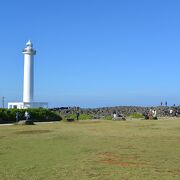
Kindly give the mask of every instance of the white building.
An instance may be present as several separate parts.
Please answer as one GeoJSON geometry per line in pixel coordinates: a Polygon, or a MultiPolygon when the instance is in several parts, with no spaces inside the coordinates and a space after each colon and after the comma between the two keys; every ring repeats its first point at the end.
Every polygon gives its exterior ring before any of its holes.
{"type": "Polygon", "coordinates": [[[37,50],[33,49],[33,45],[30,40],[26,43],[26,47],[25,47],[22,52],[24,55],[24,76],[23,93],[23,102],[12,102],[8,103],[8,108],[16,108],[20,109],[33,108],[37,108],[41,107],[46,108],[48,107],[48,103],[46,102],[35,102],[34,99],[34,55],[36,55],[36,51],[37,50]]]}

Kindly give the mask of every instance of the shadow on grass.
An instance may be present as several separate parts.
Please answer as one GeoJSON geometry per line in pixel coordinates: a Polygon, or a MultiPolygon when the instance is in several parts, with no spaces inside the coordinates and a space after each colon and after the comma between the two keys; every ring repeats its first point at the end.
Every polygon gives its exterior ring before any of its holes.
{"type": "Polygon", "coordinates": [[[29,130],[27,131],[20,131],[14,133],[16,134],[39,134],[53,132],[50,130],[29,130]]]}

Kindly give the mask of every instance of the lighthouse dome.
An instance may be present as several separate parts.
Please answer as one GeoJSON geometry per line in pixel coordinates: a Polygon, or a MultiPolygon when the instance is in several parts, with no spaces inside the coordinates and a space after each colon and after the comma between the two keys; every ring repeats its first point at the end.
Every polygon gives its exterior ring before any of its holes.
{"type": "Polygon", "coordinates": [[[29,47],[33,47],[33,45],[31,41],[29,40],[26,44],[27,48],[29,45],[29,47]]]}
{"type": "Polygon", "coordinates": [[[26,43],[26,47],[23,49],[22,53],[25,54],[31,54],[35,55],[36,54],[36,50],[33,49],[33,45],[31,41],[30,40],[26,43]]]}

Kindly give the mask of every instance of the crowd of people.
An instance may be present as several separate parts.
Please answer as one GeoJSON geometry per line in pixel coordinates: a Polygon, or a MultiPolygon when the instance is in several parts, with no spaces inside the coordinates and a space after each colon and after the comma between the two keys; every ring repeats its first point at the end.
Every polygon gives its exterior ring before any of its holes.
{"type": "MultiPolygon", "coordinates": [[[[158,118],[157,114],[157,110],[155,109],[149,109],[149,111],[143,113],[144,118],[147,120],[157,120],[158,118]]],[[[180,113],[177,109],[173,108],[166,111],[168,112],[164,113],[167,114],[164,116],[174,117],[178,117],[178,116],[180,113]]],[[[120,116],[115,112],[113,112],[113,120],[115,120],[119,117],[124,117],[125,118],[122,114],[120,116]]]]}
{"type": "MultiPolygon", "coordinates": [[[[149,111],[143,114],[146,120],[147,119],[156,119],[154,120],[158,119],[157,116],[157,111],[152,109],[149,110],[149,111]]],[[[174,108],[167,110],[165,113],[166,116],[173,117],[178,117],[179,113],[180,114],[178,110],[176,109],[172,109],[174,108]]]]}
{"type": "Polygon", "coordinates": [[[152,119],[157,120],[158,119],[157,116],[157,111],[154,109],[150,109],[149,111],[143,114],[146,120],[147,119],[152,119]]]}
{"type": "MultiPolygon", "coordinates": [[[[144,113],[143,114],[143,115],[146,120],[150,119],[148,120],[156,120],[158,119],[157,114],[157,113],[156,109],[150,109],[150,110],[144,113]]],[[[167,117],[168,116],[173,117],[177,117],[180,113],[178,110],[171,108],[173,109],[168,109],[170,110],[165,113],[167,117]]],[[[115,120],[119,119],[126,120],[125,116],[122,114],[117,114],[114,110],[112,119],[115,120]]],[[[30,113],[27,111],[25,111],[24,116],[26,121],[30,120],[30,113]]],[[[20,121],[19,120],[19,116],[20,118],[19,112],[16,112],[16,122],[20,121]]],[[[80,112],[78,111],[76,111],[76,119],[79,120],[80,112]]]]}

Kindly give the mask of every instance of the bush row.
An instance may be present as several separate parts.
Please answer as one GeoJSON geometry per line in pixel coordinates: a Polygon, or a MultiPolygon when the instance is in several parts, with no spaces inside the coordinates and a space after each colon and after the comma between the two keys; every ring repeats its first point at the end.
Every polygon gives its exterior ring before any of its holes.
{"type": "Polygon", "coordinates": [[[48,109],[39,108],[37,109],[0,109],[0,123],[11,123],[16,122],[16,114],[18,111],[19,118],[17,119],[22,120],[26,119],[25,118],[24,115],[26,110],[30,115],[30,119],[34,121],[42,122],[51,121],[58,121],[62,120],[61,116],[54,112],[48,109]]]}

